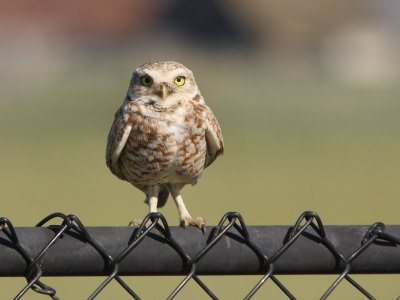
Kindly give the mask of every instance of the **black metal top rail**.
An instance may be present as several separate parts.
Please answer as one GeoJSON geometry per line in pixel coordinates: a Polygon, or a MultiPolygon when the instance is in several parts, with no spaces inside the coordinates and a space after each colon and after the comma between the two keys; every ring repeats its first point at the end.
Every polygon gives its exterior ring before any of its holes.
{"type": "Polygon", "coordinates": [[[14,227],[8,219],[0,217],[0,276],[26,276],[28,283],[14,299],[20,299],[30,288],[40,293],[49,295],[56,300],[55,290],[40,281],[41,276],[71,276],[102,275],[108,277],[93,293],[88,299],[93,299],[114,278],[134,299],[141,299],[121,278],[122,275],[186,275],[185,279],[167,298],[172,299],[190,279],[195,280],[211,298],[218,299],[206,285],[200,280],[199,275],[228,275],[259,274],[263,277],[247,295],[245,299],[251,298],[269,277],[291,299],[296,299],[290,292],[275,276],[279,274],[340,274],[336,281],[328,288],[322,299],[326,298],[344,278],[368,298],[375,299],[368,292],[350,277],[348,273],[400,273],[400,225],[386,226],[382,223],[376,223],[371,226],[356,225],[350,226],[324,226],[316,213],[304,212],[293,226],[246,226],[240,214],[232,212],[226,214],[216,227],[208,227],[206,233],[194,228],[169,227],[164,217],[158,213],[152,213],[146,216],[141,227],[85,227],[76,216],[56,213],[45,218],[34,227],[14,227]]]}

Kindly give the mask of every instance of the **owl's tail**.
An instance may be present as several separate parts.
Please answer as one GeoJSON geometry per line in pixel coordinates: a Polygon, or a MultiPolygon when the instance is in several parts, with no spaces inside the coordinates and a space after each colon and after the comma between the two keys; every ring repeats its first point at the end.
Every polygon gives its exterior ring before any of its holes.
{"type": "MultiPolygon", "coordinates": [[[[161,186],[158,196],[157,208],[159,208],[163,207],[166,203],[170,193],[168,188],[165,184],[164,186],[161,186]]],[[[147,194],[146,197],[144,201],[147,205],[149,202],[149,198],[147,194]]]]}
{"type": "Polygon", "coordinates": [[[162,186],[160,191],[158,197],[157,207],[159,208],[163,207],[166,203],[170,193],[168,187],[166,186],[162,186]]]}

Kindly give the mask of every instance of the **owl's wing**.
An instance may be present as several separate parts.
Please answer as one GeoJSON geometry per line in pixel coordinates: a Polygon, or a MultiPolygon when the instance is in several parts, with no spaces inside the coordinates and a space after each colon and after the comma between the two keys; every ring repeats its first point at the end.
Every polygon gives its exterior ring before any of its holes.
{"type": "Polygon", "coordinates": [[[216,118],[209,107],[205,105],[206,118],[205,119],[207,127],[205,133],[207,148],[205,164],[205,168],[209,166],[216,158],[224,152],[224,147],[222,135],[220,127],[216,118]]]}
{"type": "Polygon", "coordinates": [[[131,131],[132,127],[123,117],[123,106],[115,113],[115,118],[109,133],[108,138],[106,150],[106,163],[112,173],[122,180],[127,180],[119,167],[118,162],[120,155],[125,146],[127,140],[131,131]]]}

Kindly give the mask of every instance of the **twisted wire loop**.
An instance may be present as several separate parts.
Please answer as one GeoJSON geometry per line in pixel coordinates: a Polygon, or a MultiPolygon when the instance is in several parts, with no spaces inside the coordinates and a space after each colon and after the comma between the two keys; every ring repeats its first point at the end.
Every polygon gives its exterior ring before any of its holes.
{"type": "MultiPolygon", "coordinates": [[[[43,257],[51,246],[65,233],[71,230],[73,230],[84,238],[88,242],[94,246],[96,246],[96,242],[90,239],[90,237],[81,221],[75,215],[67,215],[57,212],[48,216],[39,222],[35,227],[40,227],[58,218],[62,220],[62,224],[50,226],[54,231],[54,235],[51,239],[39,252],[32,260],[31,258],[27,268],[26,276],[28,283],[14,299],[19,299],[30,289],[38,293],[48,295],[53,299],[57,299],[55,289],[43,283],[39,279],[43,272],[43,270],[40,263],[43,257]]],[[[103,254],[100,250],[100,253],[103,257],[103,254]]]]}
{"type": "Polygon", "coordinates": [[[88,299],[94,299],[104,288],[112,279],[116,279],[119,284],[135,299],[142,299],[118,276],[119,272],[119,263],[137,246],[138,246],[154,227],[162,234],[167,241],[180,256],[184,262],[189,262],[189,257],[184,252],[177,242],[173,239],[167,222],[164,216],[158,212],[148,214],[143,220],[140,226],[133,234],[133,238],[126,248],[114,259],[112,260],[111,267],[112,271],[111,273],[96,290],[92,293],[88,299]],[[161,220],[161,224],[159,223],[161,220]]]}
{"type": "Polygon", "coordinates": [[[186,284],[192,277],[206,293],[213,299],[218,299],[212,292],[198,277],[196,273],[197,269],[197,264],[221,239],[230,228],[234,226],[238,232],[242,234],[243,237],[248,236],[247,229],[246,227],[240,227],[236,222],[238,219],[242,226],[244,222],[240,214],[233,212],[227,212],[223,217],[215,229],[211,240],[207,244],[193,259],[189,259],[188,263],[191,267],[190,273],[183,280],[167,298],[169,300],[174,298],[178,293],[186,284]],[[228,218],[229,222],[226,226],[223,226],[228,218]]]}
{"type": "MultiPolygon", "coordinates": [[[[42,256],[32,259],[28,253],[23,247],[19,240],[13,225],[7,218],[2,217],[0,220],[0,229],[9,239],[13,243],[12,246],[24,259],[27,265],[26,278],[28,283],[14,299],[20,299],[26,292],[30,288],[37,292],[41,294],[49,295],[52,299],[58,299],[55,295],[56,291],[52,288],[39,281],[40,276],[42,275],[42,271],[38,265],[37,261],[42,256]]],[[[45,249],[43,253],[46,251],[45,249]]]]}
{"type": "MultiPolygon", "coordinates": [[[[341,282],[345,279],[368,299],[376,299],[349,275],[355,262],[362,257],[366,249],[372,247],[385,247],[398,248],[400,244],[400,238],[385,231],[385,225],[379,222],[370,226],[360,240],[351,251],[344,252],[345,249],[338,250],[337,241],[328,235],[319,215],[314,212],[306,211],[300,215],[293,227],[286,229],[286,233],[278,247],[267,255],[266,247],[268,241],[259,238],[255,231],[246,225],[242,216],[236,212],[229,212],[224,215],[216,227],[212,228],[209,236],[194,254],[183,248],[182,241],[178,242],[171,232],[171,229],[163,215],[159,213],[151,213],[146,216],[139,227],[132,227],[128,228],[129,238],[124,245],[111,255],[111,251],[102,245],[99,241],[94,239],[82,222],[74,215],[65,215],[61,213],[55,213],[48,216],[38,223],[37,227],[49,226],[50,234],[41,245],[39,250],[34,253],[22,244],[16,230],[10,220],[6,218],[0,218],[0,246],[5,246],[18,253],[26,264],[24,275],[27,281],[26,285],[17,295],[14,299],[21,299],[29,289],[57,300],[56,290],[40,281],[42,274],[46,275],[43,265],[44,259],[54,244],[66,234],[83,242],[98,253],[104,264],[102,273],[107,275],[106,279],[95,289],[88,299],[94,299],[112,280],[116,280],[125,291],[134,299],[141,299],[121,277],[121,264],[129,254],[135,255],[135,248],[146,239],[152,239],[154,243],[161,243],[172,249],[179,257],[182,263],[178,273],[186,276],[166,299],[173,299],[192,278],[211,299],[219,299],[198,276],[206,273],[201,270],[201,263],[205,258],[214,255],[211,250],[218,245],[224,236],[228,239],[236,239],[253,253],[258,261],[258,270],[251,271],[252,274],[259,274],[263,276],[250,291],[243,298],[247,300],[253,297],[267,280],[271,279],[289,299],[296,299],[294,295],[277,279],[276,274],[281,274],[275,265],[289,249],[294,248],[296,243],[307,240],[306,247],[315,247],[319,245],[332,255],[332,263],[335,267],[330,267],[324,272],[340,274],[322,296],[321,299],[326,299],[341,282]],[[157,230],[161,235],[157,235],[157,239],[150,235],[152,230],[157,230]],[[59,219],[58,225],[46,225],[59,219]]],[[[309,274],[306,270],[296,274],[309,274]]]]}
{"type": "Polygon", "coordinates": [[[370,246],[374,243],[381,242],[388,242],[389,245],[396,246],[400,245],[400,239],[392,235],[385,232],[385,226],[382,222],[377,222],[372,225],[367,231],[365,235],[361,241],[360,247],[354,251],[350,257],[344,261],[344,269],[340,275],[328,289],[320,299],[326,299],[344,278],[348,281],[363,294],[370,299],[375,299],[371,294],[366,291],[363,287],[351,278],[350,279],[349,275],[351,268],[351,263],[358,257],[370,246]]]}
{"type": "MultiPolygon", "coordinates": [[[[324,227],[320,218],[316,213],[310,211],[306,211],[298,218],[295,224],[291,229],[288,235],[288,238],[284,240],[283,245],[268,259],[265,255],[265,260],[266,270],[265,274],[262,278],[256,285],[249,293],[245,298],[246,300],[251,298],[266,281],[269,277],[270,278],[275,281],[273,276],[274,268],[273,263],[277,261],[281,255],[287,251],[299,238],[309,227],[312,227],[318,235],[322,242],[336,258],[337,266],[344,258],[341,254],[328,239],[325,233],[324,227]],[[305,223],[302,225],[303,221],[305,223]]],[[[297,299],[283,286],[282,291],[291,299],[297,299]]]]}

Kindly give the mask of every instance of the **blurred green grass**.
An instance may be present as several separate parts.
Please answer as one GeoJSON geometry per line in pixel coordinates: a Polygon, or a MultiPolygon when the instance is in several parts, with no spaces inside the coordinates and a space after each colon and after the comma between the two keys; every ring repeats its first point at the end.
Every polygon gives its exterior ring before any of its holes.
{"type": "MultiPolygon", "coordinates": [[[[368,224],[379,221],[389,224],[398,223],[399,198],[400,190],[398,173],[400,165],[399,154],[400,104],[398,97],[400,89],[396,86],[376,87],[355,87],[338,85],[318,73],[315,69],[304,63],[295,66],[257,58],[241,59],[229,56],[209,58],[182,55],[182,59],[174,58],[192,68],[202,93],[219,120],[224,134],[226,153],[208,169],[195,187],[185,187],[183,197],[192,216],[202,215],[210,225],[216,224],[226,211],[239,211],[248,225],[292,224],[304,210],[313,210],[320,214],[324,224],[368,224]]],[[[113,226],[126,225],[133,218],[142,218],[147,212],[143,194],[127,183],[119,180],[110,173],[104,162],[105,143],[114,113],[123,100],[133,68],[145,60],[129,61],[131,55],[125,54],[118,57],[106,56],[95,57],[90,60],[74,58],[46,83],[39,85],[27,74],[21,74],[20,82],[26,82],[26,86],[10,82],[2,86],[3,96],[0,105],[0,119],[2,143],[0,149],[1,163],[0,174],[2,207],[0,215],[9,218],[17,226],[32,226],[48,214],[57,211],[76,214],[87,226],[113,226]]],[[[299,299],[318,298],[337,276],[279,276],[299,299]]],[[[260,278],[253,276],[217,277],[207,276],[204,281],[223,298],[241,298],[260,278]],[[235,292],[225,288],[237,286],[235,292]]],[[[88,294],[101,282],[103,278],[45,278],[44,282],[54,285],[62,299],[81,298],[88,294]]],[[[163,278],[157,277],[139,278],[133,277],[127,279],[144,298],[163,299],[179,282],[181,277],[163,278]]],[[[372,294],[384,299],[397,297],[398,275],[371,276],[355,276],[372,294]]],[[[12,298],[25,283],[22,278],[1,279],[0,286],[4,298],[12,298]]],[[[362,299],[361,294],[343,283],[333,294],[333,299],[349,298],[362,299]]],[[[274,299],[285,299],[270,281],[254,299],[261,299],[269,295],[274,299]]],[[[128,295],[115,284],[106,288],[98,299],[108,299],[112,296],[122,299],[128,295]]],[[[177,212],[172,200],[161,211],[171,225],[178,225],[177,212]]],[[[198,298],[201,289],[192,282],[177,299],[198,298]]],[[[31,293],[23,299],[37,299],[36,294],[31,293]]]]}

